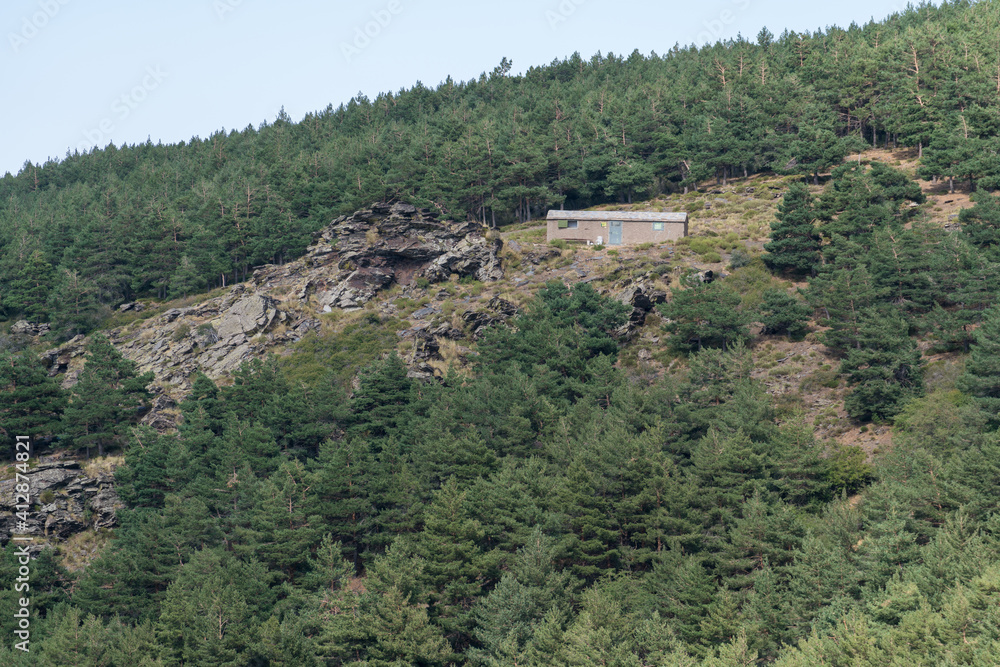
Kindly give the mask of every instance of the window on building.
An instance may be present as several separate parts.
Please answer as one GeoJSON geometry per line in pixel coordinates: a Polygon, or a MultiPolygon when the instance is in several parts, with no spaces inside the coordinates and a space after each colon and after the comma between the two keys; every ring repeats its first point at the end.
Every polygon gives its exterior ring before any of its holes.
{"type": "Polygon", "coordinates": [[[654,222],[653,225],[653,231],[663,231],[664,229],[664,223],[662,222],[654,222]]]}
{"type": "Polygon", "coordinates": [[[572,229],[577,229],[578,227],[578,221],[574,220],[571,220],[567,221],[567,228],[572,229]]]}

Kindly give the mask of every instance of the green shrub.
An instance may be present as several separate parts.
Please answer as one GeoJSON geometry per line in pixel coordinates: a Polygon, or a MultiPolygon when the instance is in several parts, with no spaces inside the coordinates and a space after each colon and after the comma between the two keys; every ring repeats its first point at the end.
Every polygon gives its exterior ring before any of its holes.
{"type": "Polygon", "coordinates": [[[752,259],[751,255],[741,248],[737,248],[732,253],[729,266],[729,270],[735,270],[751,264],[752,259]]]}
{"type": "Polygon", "coordinates": [[[828,458],[826,476],[827,480],[836,491],[845,491],[852,494],[873,479],[873,468],[867,462],[867,457],[864,451],[856,446],[847,446],[841,448],[828,458]]]}
{"type": "Polygon", "coordinates": [[[685,246],[691,249],[695,254],[702,255],[706,254],[715,250],[716,246],[715,240],[707,237],[692,237],[688,236],[678,240],[677,244],[680,246],[685,246]]]}
{"type": "Polygon", "coordinates": [[[290,382],[302,382],[312,386],[328,373],[344,388],[348,388],[357,371],[375,361],[385,352],[393,349],[399,340],[396,331],[406,327],[407,323],[394,317],[383,321],[375,313],[366,313],[364,317],[348,324],[339,332],[314,331],[306,335],[294,346],[292,354],[278,361],[290,382]]]}
{"type": "Polygon", "coordinates": [[[427,289],[431,284],[430,280],[425,277],[420,277],[415,280],[416,287],[423,289],[427,289]]]}
{"type": "Polygon", "coordinates": [[[171,336],[171,340],[175,342],[180,342],[190,334],[191,329],[189,325],[183,322],[173,333],[171,336]]]}
{"type": "Polygon", "coordinates": [[[568,245],[567,241],[563,239],[555,239],[549,242],[550,245],[560,249],[567,249],[568,245]]]}
{"type": "Polygon", "coordinates": [[[708,263],[718,263],[722,261],[722,257],[718,252],[714,251],[709,252],[705,253],[700,256],[701,261],[708,263]]]}
{"type": "Polygon", "coordinates": [[[773,286],[775,282],[771,274],[759,258],[755,258],[750,264],[735,271],[726,279],[726,283],[730,285],[741,297],[743,307],[749,309],[755,309],[761,304],[765,291],[773,286]]]}

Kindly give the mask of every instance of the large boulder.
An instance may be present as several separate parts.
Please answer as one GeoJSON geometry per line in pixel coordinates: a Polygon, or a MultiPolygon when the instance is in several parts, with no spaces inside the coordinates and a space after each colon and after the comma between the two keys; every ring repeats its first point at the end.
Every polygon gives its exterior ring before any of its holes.
{"type": "Polygon", "coordinates": [[[628,284],[622,290],[612,294],[613,298],[632,308],[629,316],[629,320],[616,331],[616,335],[624,339],[630,339],[638,328],[645,324],[646,317],[657,304],[665,303],[667,295],[664,291],[655,289],[651,284],[642,282],[628,284]]]}
{"type": "Polygon", "coordinates": [[[266,331],[280,321],[285,319],[284,313],[278,310],[274,301],[269,297],[259,294],[251,294],[242,298],[235,303],[223,314],[221,319],[215,328],[220,342],[229,341],[239,337],[241,342],[248,337],[260,332],[266,331]]]}

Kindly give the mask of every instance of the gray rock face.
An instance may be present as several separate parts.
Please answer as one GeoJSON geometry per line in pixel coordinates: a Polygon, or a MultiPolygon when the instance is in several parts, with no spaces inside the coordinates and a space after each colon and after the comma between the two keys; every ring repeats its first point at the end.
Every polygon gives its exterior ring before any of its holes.
{"type": "MultiPolygon", "coordinates": [[[[55,348],[50,349],[40,354],[39,358],[49,370],[49,376],[53,377],[61,373],[67,373],[74,359],[80,358],[85,354],[86,340],[83,335],[78,335],[70,340],[55,348]]],[[[69,386],[64,377],[63,388],[69,386]]]]}
{"type": "MultiPolygon", "coordinates": [[[[497,280],[503,276],[498,254],[503,242],[487,237],[486,229],[475,223],[439,222],[433,212],[399,203],[381,204],[339,218],[314,236],[314,243],[303,257],[285,265],[259,267],[250,282],[233,286],[227,294],[191,307],[175,308],[105,333],[123,356],[137,363],[139,372],[153,371],[158,391],[178,399],[190,390],[191,376],[199,370],[215,380],[231,373],[248,360],[265,355],[272,346],[294,343],[321,325],[320,321],[308,316],[307,312],[360,308],[380,291],[394,284],[408,285],[417,279],[444,280],[453,274],[474,276],[483,281],[497,280]]],[[[83,366],[87,340],[80,336],[40,355],[52,376],[63,374],[63,388],[74,385],[83,366]]],[[[171,426],[171,411],[154,407],[142,420],[161,431],[171,426]]],[[[142,304],[132,303],[121,309],[140,312],[142,304]]]]}
{"type": "Polygon", "coordinates": [[[276,323],[285,319],[285,314],[277,309],[276,305],[271,298],[258,294],[252,294],[242,298],[231,306],[223,315],[216,329],[220,343],[241,336],[245,338],[269,329],[276,323]]]}
{"type": "Polygon", "coordinates": [[[37,336],[45,333],[50,330],[50,325],[46,323],[32,323],[26,320],[20,320],[10,326],[10,333],[16,335],[22,335],[37,336]]]}
{"type": "Polygon", "coordinates": [[[289,287],[296,299],[307,300],[312,296],[322,311],[358,308],[392,284],[408,284],[417,278],[425,278],[434,282],[446,280],[453,274],[472,276],[483,281],[495,281],[504,277],[498,252],[502,246],[502,240],[487,238],[485,228],[473,222],[455,223],[438,221],[435,214],[425,209],[419,210],[412,205],[379,203],[348,216],[342,216],[316,235],[314,244],[301,259],[286,265],[263,267],[254,274],[253,283],[260,287],[289,287]]]}
{"type": "Polygon", "coordinates": [[[231,372],[253,356],[261,355],[269,345],[300,337],[292,335],[268,338],[259,336],[290,320],[289,315],[269,296],[247,290],[243,284],[233,287],[227,295],[192,308],[172,309],[159,316],[152,327],[138,330],[123,329],[112,332],[112,340],[124,356],[137,362],[141,373],[151,369],[160,383],[186,386],[189,376],[198,370],[215,379],[231,372]]]}
{"type": "Polygon", "coordinates": [[[472,336],[473,340],[478,340],[486,328],[505,322],[518,313],[517,305],[495,296],[488,302],[485,310],[477,311],[465,311],[462,315],[463,320],[469,325],[473,332],[472,336]]]}
{"type": "Polygon", "coordinates": [[[141,312],[145,310],[145,305],[137,301],[121,304],[118,309],[118,310],[122,312],[141,312]]]}
{"type": "MultiPolygon", "coordinates": [[[[125,357],[137,363],[139,372],[154,371],[154,391],[171,391],[182,396],[190,387],[190,376],[199,370],[215,380],[233,371],[244,362],[256,356],[263,356],[271,345],[296,341],[320,323],[312,318],[292,318],[272,297],[248,290],[245,285],[236,285],[227,294],[194,307],[169,310],[150,320],[107,332],[110,340],[125,357]],[[271,333],[279,324],[292,322],[288,330],[280,333],[271,333]]],[[[74,384],[84,363],[87,340],[81,335],[44,353],[39,356],[52,376],[64,374],[62,385],[66,389],[74,384]]],[[[160,431],[173,427],[173,419],[163,415],[171,405],[169,396],[160,396],[142,421],[160,431]]]]}
{"type": "Polygon", "coordinates": [[[612,295],[615,299],[632,307],[628,322],[619,328],[616,332],[619,337],[627,339],[632,337],[637,329],[644,325],[647,314],[652,311],[655,305],[666,302],[666,292],[654,289],[651,285],[644,283],[635,283],[612,295]]]}
{"type": "MultiPolygon", "coordinates": [[[[14,489],[16,479],[0,480],[0,544],[6,544],[12,532],[26,535],[64,539],[89,528],[109,528],[116,525],[116,511],[123,506],[114,489],[113,474],[103,472],[94,477],[88,476],[76,461],[53,461],[40,463],[25,474],[30,479],[31,503],[26,527],[19,529],[14,489]]],[[[29,550],[37,551],[42,548],[40,543],[29,546],[29,550]]]]}

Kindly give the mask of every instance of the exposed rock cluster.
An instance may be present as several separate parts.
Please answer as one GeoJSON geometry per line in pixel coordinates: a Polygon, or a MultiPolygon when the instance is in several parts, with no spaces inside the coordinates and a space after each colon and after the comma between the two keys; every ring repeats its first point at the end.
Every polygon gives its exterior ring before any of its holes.
{"type": "MultiPolygon", "coordinates": [[[[214,380],[231,373],[249,359],[265,355],[270,347],[294,343],[321,323],[306,313],[336,309],[356,309],[376,296],[378,291],[396,283],[407,285],[422,277],[433,282],[447,279],[456,274],[490,282],[504,277],[498,253],[503,241],[487,237],[486,229],[473,222],[441,222],[433,212],[406,204],[379,204],[336,219],[314,237],[315,242],[301,258],[285,265],[260,267],[249,283],[235,285],[227,294],[191,307],[171,309],[156,316],[108,332],[109,338],[124,356],[136,362],[140,372],[153,371],[158,384],[181,394],[187,391],[192,373],[200,370],[214,380]]],[[[81,369],[87,341],[79,336],[40,355],[52,376],[63,374],[63,387],[73,386],[81,369]]],[[[119,308],[126,312],[142,312],[143,304],[132,302],[119,308]]],[[[37,326],[26,322],[14,325],[28,334],[37,326]]],[[[160,419],[155,409],[147,419],[160,419]]]]}
{"type": "Polygon", "coordinates": [[[615,332],[621,338],[628,339],[632,337],[636,330],[645,324],[646,317],[657,304],[665,303],[667,296],[666,292],[654,288],[648,282],[638,282],[628,285],[622,290],[612,294],[615,299],[633,308],[627,322],[615,332]]]}
{"type": "Polygon", "coordinates": [[[253,284],[261,289],[287,288],[299,301],[313,298],[320,309],[327,312],[336,308],[349,309],[358,308],[393,283],[408,284],[419,277],[435,282],[448,279],[451,275],[472,276],[485,282],[499,280],[504,276],[498,253],[502,246],[502,240],[487,238],[486,230],[475,222],[440,222],[433,212],[402,203],[390,204],[381,203],[340,218],[316,235],[316,242],[301,259],[286,265],[263,267],[253,275],[253,284]]]}
{"type": "Polygon", "coordinates": [[[470,310],[463,313],[462,318],[471,328],[473,340],[478,340],[485,329],[507,320],[517,314],[518,310],[517,305],[495,296],[487,304],[485,310],[474,311],[470,310]]]}
{"type": "Polygon", "coordinates": [[[50,325],[46,323],[33,323],[26,320],[19,320],[9,327],[10,333],[16,335],[37,336],[46,333],[50,330],[50,325]]]}
{"type": "MultiPolygon", "coordinates": [[[[0,481],[0,544],[6,544],[12,533],[38,537],[52,537],[63,539],[89,528],[110,528],[116,524],[115,510],[123,506],[114,489],[112,473],[99,472],[95,477],[88,476],[77,461],[51,461],[39,463],[25,474],[30,480],[31,506],[26,527],[19,527],[16,512],[15,478],[0,481]]],[[[29,544],[29,550],[38,552],[42,547],[42,540],[36,540],[29,544]]]]}
{"type": "MultiPolygon", "coordinates": [[[[265,353],[267,347],[279,343],[292,342],[309,330],[320,326],[316,320],[304,317],[295,318],[279,308],[277,302],[269,296],[249,291],[244,285],[237,285],[225,296],[210,300],[195,307],[171,309],[137,326],[114,329],[108,333],[110,339],[124,356],[136,362],[140,372],[153,371],[158,383],[186,387],[190,374],[199,370],[214,378],[230,373],[251,357],[265,353]],[[286,325],[285,331],[279,334],[270,333],[280,324],[286,325]]],[[[64,373],[63,386],[68,387],[75,383],[86,349],[86,338],[77,336],[58,347],[43,352],[40,356],[52,376],[64,373]]]]}

